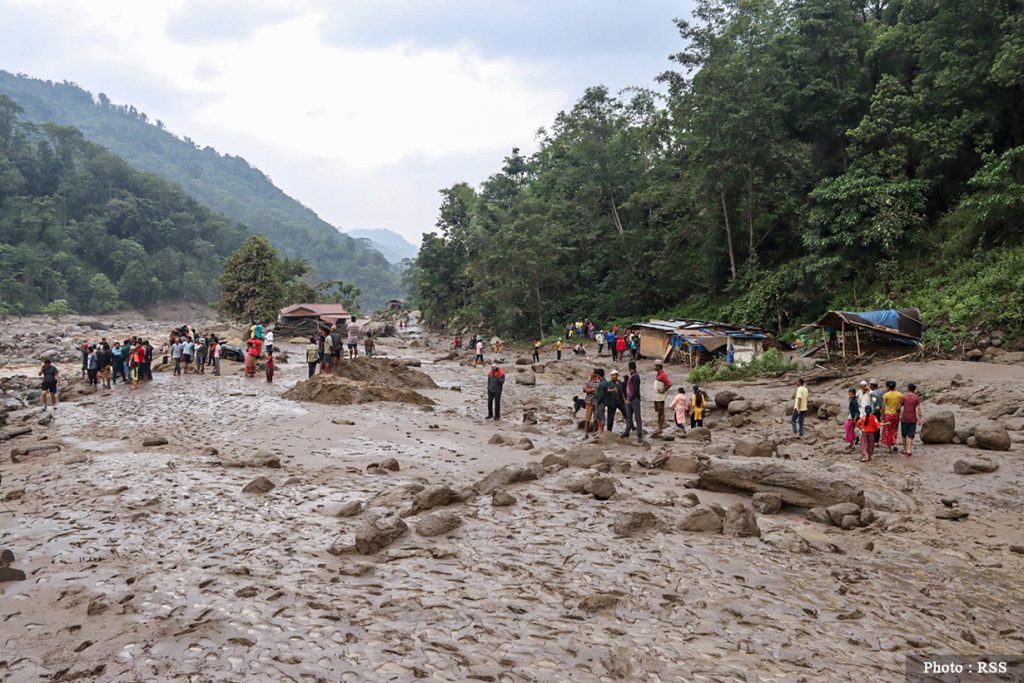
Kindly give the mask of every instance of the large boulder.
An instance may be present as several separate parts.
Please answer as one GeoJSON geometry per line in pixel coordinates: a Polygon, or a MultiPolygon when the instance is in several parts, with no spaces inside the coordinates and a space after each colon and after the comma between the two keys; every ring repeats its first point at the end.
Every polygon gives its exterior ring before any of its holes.
{"type": "Polygon", "coordinates": [[[536,385],[536,375],[532,372],[523,372],[515,374],[515,380],[516,384],[527,386],[532,386],[536,385]]]}
{"type": "Polygon", "coordinates": [[[979,473],[989,473],[998,470],[998,464],[990,461],[977,458],[964,458],[956,461],[953,467],[953,472],[962,475],[971,475],[979,473]]]}
{"type": "Polygon", "coordinates": [[[629,535],[644,530],[657,527],[660,521],[658,517],[652,512],[644,510],[633,510],[620,513],[615,517],[612,527],[615,534],[622,536],[629,535]]]}
{"type": "Polygon", "coordinates": [[[1010,449],[1011,441],[1007,430],[1001,425],[992,421],[987,421],[975,426],[973,435],[976,440],[978,447],[987,450],[1005,451],[1010,449]]]}
{"type": "Polygon", "coordinates": [[[831,523],[836,526],[840,526],[844,517],[854,515],[859,516],[861,507],[854,503],[846,502],[833,505],[826,508],[831,523]]]}
{"type": "Polygon", "coordinates": [[[749,402],[740,398],[729,403],[727,410],[728,414],[735,415],[744,413],[750,410],[751,406],[749,402]]]}
{"type": "Polygon", "coordinates": [[[426,537],[432,537],[444,534],[453,530],[462,524],[462,520],[455,512],[448,510],[441,510],[424,515],[416,524],[416,531],[418,535],[426,537]]]}
{"type": "Polygon", "coordinates": [[[723,531],[725,534],[737,537],[759,537],[761,534],[754,511],[749,507],[741,503],[735,503],[727,509],[723,527],[723,531]]]}
{"type": "Polygon", "coordinates": [[[370,518],[355,531],[355,547],[357,552],[364,555],[373,554],[388,546],[408,530],[408,526],[399,516],[384,516],[370,518]]]}
{"type": "Polygon", "coordinates": [[[746,441],[740,441],[735,444],[734,451],[735,455],[742,457],[772,458],[775,448],[774,444],[767,442],[758,443],[746,441]]]}
{"type": "Polygon", "coordinates": [[[434,508],[448,505],[456,498],[456,494],[451,487],[445,484],[439,484],[430,486],[415,494],[410,509],[402,516],[411,516],[423,511],[430,510],[434,508]]]}
{"type": "Polygon", "coordinates": [[[698,472],[697,487],[715,491],[742,492],[771,492],[779,494],[785,504],[808,508],[820,506],[825,507],[838,503],[851,502],[861,505],[870,499],[872,508],[890,511],[906,511],[914,508],[913,502],[909,497],[863,469],[844,464],[836,464],[826,468],[817,463],[792,460],[753,458],[725,458],[711,457],[701,460],[698,472]]]}
{"type": "Polygon", "coordinates": [[[592,445],[582,445],[572,450],[563,457],[569,466],[584,468],[593,468],[597,466],[605,465],[610,461],[601,447],[592,445]]]}
{"type": "Polygon", "coordinates": [[[741,398],[741,396],[734,391],[724,390],[716,393],[714,398],[716,406],[720,409],[726,410],[732,402],[741,398]]]}
{"type": "Polygon", "coordinates": [[[497,488],[502,488],[512,484],[538,479],[544,475],[544,467],[539,463],[531,463],[523,465],[507,465],[492,472],[476,483],[472,488],[479,494],[488,494],[497,488]]]}
{"type": "Polygon", "coordinates": [[[678,525],[679,529],[686,531],[702,532],[721,533],[723,529],[723,518],[710,506],[701,504],[691,509],[681,520],[678,525]]]}
{"type": "Polygon", "coordinates": [[[930,444],[948,444],[953,443],[954,436],[956,435],[955,416],[953,412],[949,411],[940,411],[928,417],[924,422],[921,429],[921,439],[923,443],[930,444]]]}
{"type": "Polygon", "coordinates": [[[611,477],[605,476],[598,476],[588,479],[584,487],[584,491],[593,495],[596,500],[608,500],[615,494],[616,490],[615,484],[611,477]]]}

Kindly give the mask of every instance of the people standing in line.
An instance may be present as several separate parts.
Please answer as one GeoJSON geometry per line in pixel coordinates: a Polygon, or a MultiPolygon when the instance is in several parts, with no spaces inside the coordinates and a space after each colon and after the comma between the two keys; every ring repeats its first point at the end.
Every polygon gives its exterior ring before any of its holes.
{"type": "Polygon", "coordinates": [[[656,372],[653,389],[654,397],[654,408],[656,416],[657,426],[651,436],[657,436],[663,433],[665,425],[665,405],[667,393],[672,385],[671,380],[663,370],[663,360],[657,359],[654,362],[656,372]]]}
{"type": "Polygon", "coordinates": [[[38,375],[42,377],[41,400],[43,410],[47,410],[47,398],[48,396],[54,410],[56,410],[58,401],[57,393],[59,377],[59,371],[57,367],[52,364],[51,360],[45,359],[38,375]]]}
{"type": "Polygon", "coordinates": [[[791,415],[791,422],[792,432],[802,438],[804,435],[805,419],[808,411],[808,404],[809,392],[802,377],[797,380],[797,388],[795,393],[793,411],[791,415]]]}
{"type": "MultiPolygon", "coordinates": [[[[879,380],[875,379],[871,379],[869,384],[871,392],[871,403],[872,411],[880,425],[883,423],[883,397],[885,390],[879,387],[879,380]]],[[[873,432],[876,446],[878,445],[881,435],[881,428],[873,432]]]]}
{"type": "Polygon", "coordinates": [[[875,450],[876,442],[876,434],[879,430],[880,425],[878,420],[874,413],[870,411],[861,416],[857,422],[857,426],[860,431],[860,462],[866,462],[871,460],[875,450]]]}
{"type": "Polygon", "coordinates": [[[266,381],[272,384],[276,366],[274,362],[273,354],[268,352],[266,355],[265,369],[266,381]]]}
{"type": "Polygon", "coordinates": [[[638,442],[643,442],[643,432],[640,408],[641,400],[641,381],[635,361],[630,361],[628,365],[629,375],[626,381],[626,429],[622,434],[623,438],[628,438],[631,432],[635,427],[638,442]]]}
{"type": "Polygon", "coordinates": [[[900,419],[900,428],[903,448],[902,453],[908,457],[912,457],[913,444],[918,424],[923,421],[923,415],[921,401],[916,392],[917,386],[913,383],[908,383],[907,392],[902,395],[900,403],[901,414],[900,419]]]}
{"type": "Polygon", "coordinates": [[[596,369],[593,369],[590,376],[584,386],[583,389],[585,409],[584,420],[584,440],[588,439],[591,432],[596,411],[597,391],[599,380],[596,369]]]}
{"type": "Polygon", "coordinates": [[[673,412],[674,419],[676,427],[685,434],[686,430],[685,426],[691,411],[691,406],[690,401],[685,392],[685,387],[680,386],[677,393],[670,402],[669,407],[673,412]]]}
{"type": "Polygon", "coordinates": [[[896,390],[896,381],[888,380],[885,384],[887,390],[882,397],[882,433],[881,444],[890,448],[890,453],[895,453],[897,449],[897,437],[899,430],[901,393],[896,390]]]}
{"type": "Polygon", "coordinates": [[[347,327],[347,342],[348,354],[350,359],[355,359],[358,354],[358,348],[359,334],[361,327],[357,320],[356,316],[353,315],[347,327]]]}
{"type": "Polygon", "coordinates": [[[496,420],[500,419],[501,405],[501,397],[505,378],[505,374],[498,364],[494,363],[487,375],[487,400],[488,412],[487,419],[491,419],[496,420]]]}
{"type": "Polygon", "coordinates": [[[852,387],[848,389],[848,416],[844,423],[845,439],[848,450],[852,450],[856,442],[856,424],[860,417],[860,403],[856,389],[852,387]]]}
{"type": "Polygon", "coordinates": [[[311,336],[305,352],[306,361],[308,366],[308,378],[312,378],[316,372],[317,367],[320,363],[321,359],[317,338],[316,336],[311,336]]]}
{"type": "Polygon", "coordinates": [[[620,379],[619,372],[616,368],[610,372],[610,379],[605,391],[605,400],[607,408],[607,414],[606,429],[609,433],[614,431],[614,420],[616,411],[621,413],[623,420],[626,420],[625,385],[620,379]]]}
{"type": "Polygon", "coordinates": [[[698,385],[693,385],[692,389],[693,393],[691,400],[691,404],[690,419],[691,429],[704,426],[704,414],[706,410],[707,404],[706,396],[698,385]]]}
{"type": "Polygon", "coordinates": [[[556,360],[561,360],[562,358],[563,342],[562,338],[558,338],[555,345],[556,353],[556,360]]]}
{"type": "Polygon", "coordinates": [[[540,350],[542,346],[542,342],[539,338],[535,338],[533,344],[533,348],[532,357],[534,363],[539,363],[540,359],[540,350]]]}
{"type": "Polygon", "coordinates": [[[475,343],[475,355],[474,359],[473,366],[476,367],[478,363],[483,365],[484,361],[484,357],[483,355],[484,347],[482,339],[477,339],[475,343]]]}

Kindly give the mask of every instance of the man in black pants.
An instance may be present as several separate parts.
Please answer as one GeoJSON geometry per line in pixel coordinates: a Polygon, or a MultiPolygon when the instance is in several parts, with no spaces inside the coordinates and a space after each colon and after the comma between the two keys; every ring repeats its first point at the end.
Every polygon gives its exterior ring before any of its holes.
{"type": "Polygon", "coordinates": [[[505,376],[504,372],[500,369],[499,365],[495,363],[488,374],[487,379],[488,419],[492,419],[496,420],[500,419],[500,409],[501,395],[505,376]]]}
{"type": "Polygon", "coordinates": [[[626,429],[622,434],[623,438],[628,438],[635,425],[638,443],[643,441],[643,433],[640,409],[641,402],[640,389],[640,378],[635,360],[628,363],[629,375],[626,381],[626,429]]]}

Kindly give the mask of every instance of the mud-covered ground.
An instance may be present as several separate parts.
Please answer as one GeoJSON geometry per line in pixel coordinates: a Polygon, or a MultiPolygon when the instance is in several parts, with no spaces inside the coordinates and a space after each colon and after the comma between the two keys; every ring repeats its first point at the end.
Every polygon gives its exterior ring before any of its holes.
{"type": "MultiPolygon", "coordinates": [[[[547,361],[534,386],[518,385],[510,351],[502,421],[485,421],[484,369],[445,359],[444,341],[421,337],[414,328],[411,336],[377,341],[388,357],[418,360],[440,388],[418,388],[434,406],[384,402],[338,405],[290,401],[280,395],[306,377],[300,346],[285,344],[294,362],[280,365],[274,384],[242,377],[240,365],[226,362],[223,377],[158,373],[154,382],[133,392],[122,386],[61,405],[49,426],[37,407],[8,413],[8,425],[32,425],[32,434],[0,443],[0,550],[9,549],[26,580],[0,583],[0,681],[102,680],[269,681],[861,681],[903,681],[907,654],[1020,654],[1024,648],[1023,414],[1014,409],[994,418],[1010,430],[1010,451],[983,451],[963,445],[917,446],[915,458],[883,455],[864,465],[844,449],[836,418],[810,420],[808,439],[794,442],[788,434],[789,379],[710,389],[734,389],[758,407],[735,421],[713,410],[710,442],[649,440],[645,447],[611,438],[601,446],[616,492],[608,501],[565,489],[583,470],[554,464],[539,480],[505,486],[516,504],[496,507],[491,495],[471,495],[467,488],[498,467],[579,454],[581,442],[570,408],[590,361],[547,361]],[[674,470],[688,470],[698,455],[729,456],[739,440],[773,443],[775,455],[818,467],[847,462],[906,497],[910,505],[860,529],[846,530],[805,519],[805,510],[786,506],[779,514],[757,516],[760,538],[681,530],[685,493],[727,507],[750,497],[685,487],[694,473],[639,467],[636,461],[670,453],[674,470]],[[350,549],[358,527],[382,513],[404,514],[409,529],[377,553],[361,555],[350,549]],[[418,487],[448,484],[464,501],[409,515],[418,487]],[[420,524],[438,511],[457,514],[462,524],[439,536],[420,535],[420,524]],[[651,511],[658,523],[623,536],[611,530],[621,514],[651,511]],[[953,462],[966,456],[998,463],[996,472],[954,475],[953,462]],[[955,497],[970,516],[959,521],[936,519],[942,497],[955,497]],[[60,443],[61,451],[9,460],[11,448],[60,443]],[[276,486],[266,493],[242,493],[245,484],[264,475],[276,486]],[[365,505],[354,517],[337,516],[353,500],[365,505]],[[398,472],[369,467],[395,457],[398,472]],[[537,425],[522,424],[526,408],[536,409],[537,425]],[[165,437],[166,445],[142,446],[152,437],[165,437]],[[496,432],[510,445],[489,444],[496,432]]],[[[862,372],[922,386],[925,412],[952,410],[959,426],[983,421],[996,405],[1020,403],[1024,369],[1017,365],[943,361],[870,366],[862,372]]],[[[812,399],[842,404],[853,376],[811,385],[812,399]]],[[[641,363],[646,393],[653,379],[649,363],[641,363]]]]}

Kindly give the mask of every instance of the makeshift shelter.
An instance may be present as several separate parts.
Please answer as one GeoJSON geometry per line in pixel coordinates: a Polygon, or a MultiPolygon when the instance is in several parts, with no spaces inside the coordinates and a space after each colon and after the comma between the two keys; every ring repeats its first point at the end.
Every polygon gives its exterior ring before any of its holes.
{"type": "Polygon", "coordinates": [[[389,299],[386,305],[389,310],[397,310],[401,309],[405,307],[405,301],[402,299],[389,299]]]}
{"type": "Polygon", "coordinates": [[[322,328],[329,328],[336,324],[346,324],[351,319],[351,315],[339,304],[297,304],[281,309],[277,328],[279,333],[290,336],[305,336],[315,334],[322,328]]]}
{"type": "Polygon", "coordinates": [[[669,321],[655,320],[644,323],[636,323],[629,328],[640,332],[640,352],[643,357],[658,358],[687,364],[692,367],[712,360],[716,357],[727,358],[731,347],[733,363],[745,364],[762,354],[774,341],[770,333],[760,328],[714,321],[690,320],[675,320],[669,321]]]}
{"type": "Polygon", "coordinates": [[[896,345],[918,347],[922,346],[923,325],[919,309],[915,308],[900,309],[885,309],[855,312],[834,310],[828,312],[807,327],[821,329],[822,341],[809,349],[804,355],[810,355],[819,350],[840,352],[843,356],[859,356],[879,346],[896,345]]]}

